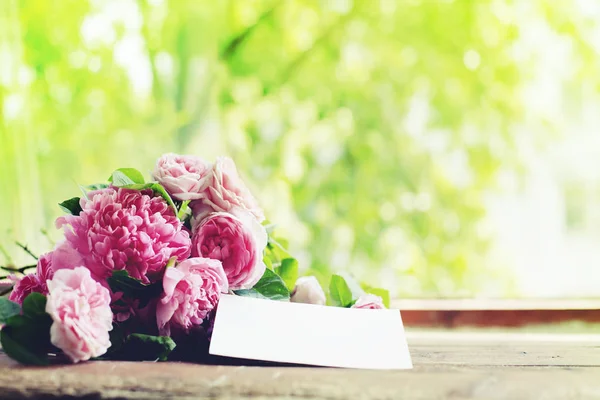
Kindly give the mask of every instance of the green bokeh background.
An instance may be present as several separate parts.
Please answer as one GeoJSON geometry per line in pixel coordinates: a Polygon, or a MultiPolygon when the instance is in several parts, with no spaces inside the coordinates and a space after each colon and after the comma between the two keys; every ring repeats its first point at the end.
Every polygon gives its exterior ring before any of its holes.
{"type": "Polygon", "coordinates": [[[22,264],[30,261],[14,244],[14,239],[28,244],[37,254],[48,250],[60,236],[52,222],[61,213],[56,203],[78,194],[77,185],[103,181],[117,167],[133,167],[149,173],[158,155],[169,151],[199,155],[212,160],[222,154],[233,158],[281,236],[286,236],[304,271],[324,279],[331,271],[349,270],[360,279],[390,289],[396,296],[471,296],[490,290],[510,297],[512,289],[511,275],[501,268],[489,268],[485,261],[490,239],[479,227],[485,215],[483,196],[495,190],[500,171],[519,171],[516,126],[527,123],[544,133],[533,140],[541,146],[558,134],[552,122],[529,111],[522,101],[521,88],[534,72],[535,51],[516,57],[515,45],[530,24],[541,24],[573,43],[573,80],[564,87],[598,86],[598,57],[586,40],[588,29],[595,25],[569,1],[369,0],[166,0],[160,1],[0,0],[0,238],[6,263],[22,264]],[[450,166],[459,163],[467,177],[458,180],[450,166]]]}

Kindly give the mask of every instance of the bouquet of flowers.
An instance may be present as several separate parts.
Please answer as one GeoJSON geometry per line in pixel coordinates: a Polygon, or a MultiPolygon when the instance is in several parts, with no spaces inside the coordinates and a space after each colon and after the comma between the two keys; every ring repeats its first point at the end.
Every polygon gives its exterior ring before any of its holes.
{"type": "Polygon", "coordinates": [[[35,272],[22,276],[10,275],[15,284],[8,298],[0,298],[0,340],[3,350],[12,358],[24,364],[45,365],[52,360],[78,362],[93,359],[147,360],[183,360],[205,362],[209,358],[207,350],[215,313],[221,294],[225,293],[273,300],[369,309],[385,308],[390,299],[386,291],[360,285],[350,277],[342,274],[332,275],[327,296],[314,276],[298,277],[298,263],[274,236],[272,227],[266,223],[263,212],[237,172],[236,166],[230,158],[220,157],[212,164],[196,156],[165,154],[158,159],[149,182],[134,168],[122,168],[113,172],[106,183],[81,186],[82,195],[59,203],[66,214],[56,219],[56,227],[64,230],[64,239],[50,252],[39,256],[35,272]]]}

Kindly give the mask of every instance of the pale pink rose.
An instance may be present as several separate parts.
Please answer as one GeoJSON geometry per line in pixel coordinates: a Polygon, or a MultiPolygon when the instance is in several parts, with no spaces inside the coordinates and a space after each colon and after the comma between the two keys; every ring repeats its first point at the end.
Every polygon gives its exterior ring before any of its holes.
{"type": "Polygon", "coordinates": [[[326,297],[324,291],[315,276],[305,276],[297,279],[294,289],[291,295],[291,302],[311,304],[321,305],[325,305],[326,301],[326,297]]]}
{"type": "Polygon", "coordinates": [[[164,199],[149,190],[142,191],[111,187],[88,194],[89,200],[81,199],[82,210],[79,215],[67,215],[57,219],[56,226],[64,228],[67,243],[60,246],[53,261],[55,269],[73,268],[82,265],[90,269],[94,278],[101,281],[112,275],[115,270],[126,270],[132,277],[147,283],[162,278],[162,271],[171,257],[175,257],[180,261],[189,257],[191,241],[188,232],[164,199]]]}
{"type": "Polygon", "coordinates": [[[234,208],[242,208],[251,212],[259,222],[263,222],[265,218],[262,210],[253,196],[240,177],[234,162],[231,158],[225,157],[219,157],[213,165],[209,184],[203,195],[202,202],[217,212],[229,212],[234,208]]]}
{"type": "Polygon", "coordinates": [[[51,317],[53,321],[50,332],[51,343],[60,349],[75,363],[104,355],[110,346],[109,332],[112,328],[113,314],[110,307],[111,298],[109,290],[93,279],[88,269],[84,267],[78,267],[74,269],[65,269],[56,271],[53,278],[47,282],[49,293],[47,297],[46,311],[51,317]]]}
{"type": "Polygon", "coordinates": [[[219,212],[210,214],[201,222],[192,238],[192,256],[216,259],[221,261],[231,289],[248,289],[253,287],[263,275],[266,267],[263,261],[263,252],[267,244],[268,237],[265,228],[247,211],[243,209],[231,209],[232,213],[219,212]]]}
{"type": "Polygon", "coordinates": [[[371,294],[362,294],[351,308],[364,309],[385,309],[383,302],[381,297],[371,294]]]}
{"type": "Polygon", "coordinates": [[[36,268],[36,272],[32,273],[20,278],[11,275],[9,278],[15,282],[12,292],[9,296],[9,300],[21,304],[26,297],[31,293],[36,292],[46,295],[48,292],[46,281],[52,278],[54,272],[52,266],[52,252],[40,256],[36,268]]]}
{"type": "Polygon", "coordinates": [[[188,259],[182,262],[176,267],[167,268],[163,278],[163,288],[164,292],[156,307],[156,318],[160,335],[170,335],[172,327],[187,333],[193,327],[201,325],[211,311],[215,308],[222,293],[227,293],[228,289],[227,279],[220,261],[211,259],[197,257],[188,259]]]}
{"type": "Polygon", "coordinates": [[[84,265],[84,259],[77,250],[73,247],[69,241],[64,240],[58,244],[52,253],[52,265],[54,265],[56,270],[61,269],[73,269],[79,266],[84,265]]]}
{"type": "Polygon", "coordinates": [[[204,160],[198,157],[189,155],[180,155],[172,153],[168,153],[163,155],[158,159],[152,176],[162,185],[173,198],[183,201],[200,199],[208,185],[211,172],[211,164],[204,160]]]}

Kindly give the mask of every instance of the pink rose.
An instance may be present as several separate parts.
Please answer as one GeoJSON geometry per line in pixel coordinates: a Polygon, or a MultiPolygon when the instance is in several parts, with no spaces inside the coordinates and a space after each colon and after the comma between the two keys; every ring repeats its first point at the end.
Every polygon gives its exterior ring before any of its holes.
{"type": "Polygon", "coordinates": [[[371,294],[362,294],[351,308],[364,309],[385,309],[383,302],[381,297],[371,294]]]}
{"type": "Polygon", "coordinates": [[[178,328],[187,333],[192,327],[201,325],[207,316],[217,305],[221,293],[226,293],[228,289],[227,279],[220,261],[206,258],[190,258],[180,263],[177,267],[167,268],[163,278],[163,288],[164,292],[156,307],[156,318],[160,335],[171,335],[171,328],[178,328]]]}
{"type": "Polygon", "coordinates": [[[96,280],[103,280],[110,276],[114,270],[126,270],[132,277],[147,283],[161,278],[163,270],[171,256],[181,261],[189,257],[191,244],[189,233],[163,198],[154,194],[151,190],[140,191],[113,187],[88,194],[89,200],[81,199],[82,210],[79,215],[69,215],[57,218],[56,225],[64,228],[67,244],[62,244],[54,262],[55,269],[73,268],[82,265],[87,266],[96,280]]]}
{"type": "Polygon", "coordinates": [[[305,276],[297,279],[294,290],[291,295],[291,302],[311,304],[321,305],[325,305],[326,301],[326,297],[322,288],[317,279],[313,276],[305,276]]]}
{"type": "Polygon", "coordinates": [[[8,299],[21,305],[26,297],[31,293],[36,292],[46,295],[48,292],[46,281],[52,278],[54,272],[52,266],[52,252],[43,255],[39,258],[36,269],[36,272],[27,275],[21,278],[10,276],[10,277],[15,283],[12,291],[8,299]]]}
{"type": "Polygon", "coordinates": [[[250,211],[259,222],[263,222],[265,218],[262,210],[238,174],[235,164],[232,159],[225,157],[218,157],[211,170],[211,176],[209,184],[203,195],[202,202],[217,212],[228,212],[233,208],[242,208],[250,211]]]}
{"type": "Polygon", "coordinates": [[[84,267],[78,267],[74,269],[65,269],[56,271],[53,278],[47,282],[49,293],[47,297],[46,311],[51,317],[53,321],[50,332],[52,344],[59,348],[75,363],[103,355],[110,346],[109,332],[112,328],[113,315],[110,306],[111,299],[109,290],[93,279],[88,269],[84,267]]]}
{"type": "Polygon", "coordinates": [[[265,228],[248,212],[242,209],[232,209],[233,214],[221,212],[212,213],[201,222],[192,238],[192,256],[216,259],[221,261],[231,289],[248,289],[253,287],[263,275],[266,267],[263,261],[263,252],[267,244],[267,234],[265,228]]]}
{"type": "Polygon", "coordinates": [[[152,176],[162,185],[173,198],[183,201],[190,200],[195,200],[202,197],[202,193],[208,185],[211,171],[211,164],[198,157],[187,155],[180,155],[169,153],[163,155],[158,159],[152,176]]]}

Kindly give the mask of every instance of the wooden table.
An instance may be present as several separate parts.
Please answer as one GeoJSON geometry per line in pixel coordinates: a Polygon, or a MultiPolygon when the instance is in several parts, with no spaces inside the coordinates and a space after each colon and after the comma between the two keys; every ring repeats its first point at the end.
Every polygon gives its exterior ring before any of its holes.
{"type": "Polygon", "coordinates": [[[40,368],[22,367],[0,354],[0,399],[56,398],[89,399],[204,399],[327,399],[336,400],[365,399],[547,399],[600,399],[600,335],[502,334],[489,333],[421,332],[409,332],[409,342],[415,368],[409,371],[371,371],[322,368],[224,366],[209,366],[172,363],[91,362],[77,365],[40,368]]]}

